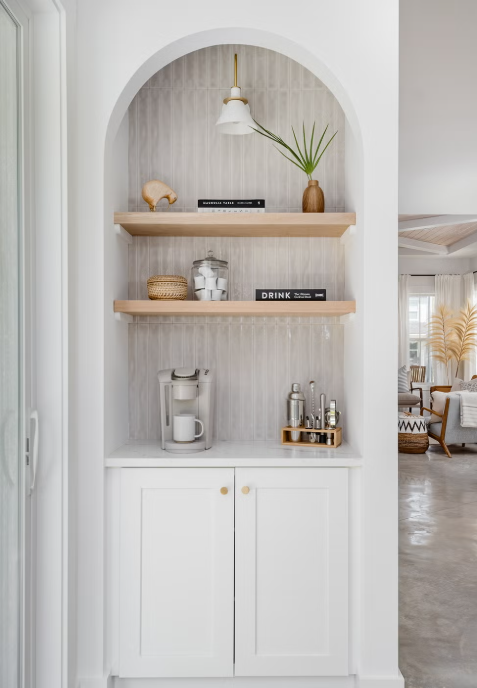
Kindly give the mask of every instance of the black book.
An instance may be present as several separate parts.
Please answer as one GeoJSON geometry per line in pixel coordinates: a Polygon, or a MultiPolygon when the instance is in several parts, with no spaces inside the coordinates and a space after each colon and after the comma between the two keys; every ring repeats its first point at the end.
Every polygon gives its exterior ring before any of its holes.
{"type": "Polygon", "coordinates": [[[198,199],[198,212],[265,212],[265,199],[259,199],[223,200],[219,199],[198,199]]]}
{"type": "Polygon", "coordinates": [[[256,301],[309,301],[326,301],[326,289],[256,289],[256,301]]]}

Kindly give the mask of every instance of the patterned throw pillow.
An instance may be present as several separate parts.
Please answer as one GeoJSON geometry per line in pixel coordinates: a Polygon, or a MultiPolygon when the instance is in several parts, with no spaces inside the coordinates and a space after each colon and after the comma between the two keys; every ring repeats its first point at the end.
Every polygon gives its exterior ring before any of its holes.
{"type": "Polygon", "coordinates": [[[477,392],[477,378],[476,380],[472,380],[467,382],[463,381],[460,382],[460,390],[463,391],[473,392],[477,392]]]}
{"type": "Polygon", "coordinates": [[[408,372],[406,366],[402,366],[402,367],[398,369],[398,393],[405,393],[410,391],[408,372]]]}

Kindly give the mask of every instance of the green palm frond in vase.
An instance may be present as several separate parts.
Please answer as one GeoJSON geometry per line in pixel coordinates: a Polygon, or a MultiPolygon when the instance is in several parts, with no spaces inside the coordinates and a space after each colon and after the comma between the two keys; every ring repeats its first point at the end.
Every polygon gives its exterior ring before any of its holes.
{"type": "Polygon", "coordinates": [[[305,125],[303,122],[303,151],[300,147],[294,128],[292,127],[293,136],[295,141],[296,151],[279,136],[269,131],[255,120],[258,128],[251,127],[254,131],[267,138],[285,149],[289,155],[286,154],[275,145],[278,152],[304,172],[311,181],[312,175],[328,147],[338,132],[335,131],[322,150],[321,147],[329,125],[326,126],[316,147],[314,147],[315,122],[313,125],[310,139],[307,144],[305,125]]]}

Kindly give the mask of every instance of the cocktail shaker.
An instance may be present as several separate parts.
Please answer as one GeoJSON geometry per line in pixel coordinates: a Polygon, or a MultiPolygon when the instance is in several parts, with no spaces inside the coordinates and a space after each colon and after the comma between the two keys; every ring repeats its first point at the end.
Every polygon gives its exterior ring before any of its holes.
{"type": "MultiPolygon", "coordinates": [[[[304,424],[304,411],[305,397],[300,387],[300,383],[293,383],[291,391],[288,395],[287,400],[287,421],[289,427],[302,427],[304,424]]],[[[297,431],[290,432],[292,441],[297,442],[300,440],[301,433],[297,431]]]]}
{"type": "MultiPolygon", "coordinates": [[[[326,396],[323,392],[320,396],[320,429],[325,429],[326,425],[325,418],[326,396]]],[[[319,439],[320,443],[326,443],[326,437],[322,432],[319,439]]]]}

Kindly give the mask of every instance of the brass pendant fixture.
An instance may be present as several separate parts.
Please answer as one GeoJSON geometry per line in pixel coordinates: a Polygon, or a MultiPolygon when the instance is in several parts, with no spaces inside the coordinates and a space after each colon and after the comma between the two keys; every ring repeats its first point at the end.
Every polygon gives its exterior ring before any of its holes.
{"type": "Polygon", "coordinates": [[[221,114],[217,121],[216,125],[220,133],[235,135],[243,135],[253,133],[253,128],[255,123],[251,116],[247,98],[241,97],[241,90],[237,83],[237,54],[234,55],[234,85],[231,89],[231,93],[230,97],[224,99],[221,114]]]}

